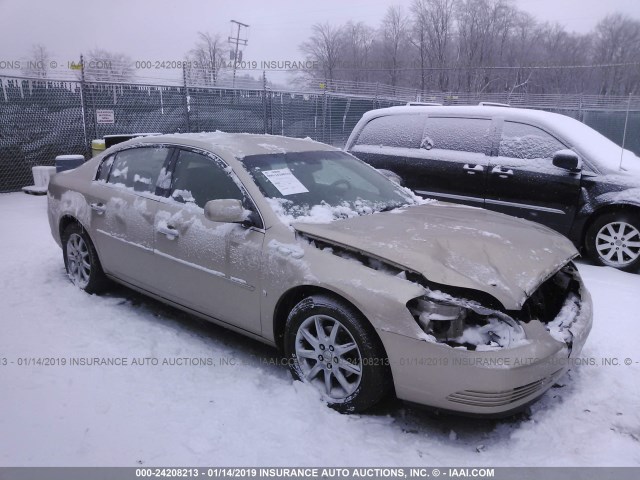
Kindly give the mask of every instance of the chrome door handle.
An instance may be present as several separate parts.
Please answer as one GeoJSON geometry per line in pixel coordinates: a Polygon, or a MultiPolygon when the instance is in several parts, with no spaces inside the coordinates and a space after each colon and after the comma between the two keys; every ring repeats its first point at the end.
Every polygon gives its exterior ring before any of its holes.
{"type": "Polygon", "coordinates": [[[180,234],[179,231],[171,226],[166,226],[158,225],[155,230],[159,233],[166,235],[169,239],[173,239],[179,237],[180,234]]]}
{"type": "Polygon", "coordinates": [[[477,164],[472,166],[469,164],[464,164],[463,169],[467,171],[468,174],[474,174],[477,172],[483,172],[485,168],[481,165],[477,164]]]}
{"type": "Polygon", "coordinates": [[[95,211],[99,214],[103,214],[106,210],[106,206],[104,204],[100,203],[91,203],[90,205],[91,209],[95,211]]]}
{"type": "Polygon", "coordinates": [[[512,169],[503,169],[503,167],[499,166],[494,166],[492,170],[492,174],[496,174],[500,176],[501,178],[505,178],[510,177],[514,175],[514,173],[512,169]]]}

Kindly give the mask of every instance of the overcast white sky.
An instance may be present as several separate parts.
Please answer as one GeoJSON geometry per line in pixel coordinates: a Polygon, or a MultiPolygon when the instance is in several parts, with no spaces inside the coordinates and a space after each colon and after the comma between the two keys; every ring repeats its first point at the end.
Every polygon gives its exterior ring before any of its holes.
{"type": "MultiPolygon", "coordinates": [[[[245,51],[245,60],[300,60],[298,45],[307,38],[313,23],[327,21],[339,23],[352,19],[377,26],[389,5],[396,4],[408,6],[412,0],[323,0],[319,2],[300,0],[236,0],[232,1],[194,0],[113,0],[107,1],[85,0],[0,0],[0,62],[14,60],[26,56],[33,44],[41,43],[47,46],[55,58],[63,61],[76,60],[80,53],[96,48],[127,53],[134,60],[180,60],[196,41],[198,31],[219,32],[225,39],[230,33],[230,18],[249,24],[249,44],[245,51]]],[[[591,29],[601,18],[610,13],[621,12],[640,19],[640,0],[515,0],[515,4],[541,20],[559,23],[574,31],[585,32],[591,29]]]]}

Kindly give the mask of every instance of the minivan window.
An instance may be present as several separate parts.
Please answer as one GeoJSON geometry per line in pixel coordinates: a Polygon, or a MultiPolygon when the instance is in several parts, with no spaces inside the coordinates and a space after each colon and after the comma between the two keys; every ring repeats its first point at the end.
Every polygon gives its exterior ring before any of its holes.
{"type": "Polygon", "coordinates": [[[392,115],[375,118],[366,124],[359,136],[355,145],[367,145],[408,148],[420,148],[425,117],[422,115],[408,114],[406,115],[392,115]]]}
{"type": "Polygon", "coordinates": [[[521,159],[551,159],[554,153],[567,147],[554,137],[538,127],[521,123],[505,121],[502,129],[502,133],[499,148],[499,156],[521,159]]]}
{"type": "Polygon", "coordinates": [[[436,149],[466,152],[490,154],[492,135],[492,121],[487,119],[444,117],[429,117],[426,122],[422,143],[422,147],[427,150],[436,149]]]}
{"type": "Polygon", "coordinates": [[[154,193],[158,177],[171,149],[163,146],[153,146],[151,147],[141,147],[124,150],[117,153],[109,174],[107,182],[111,184],[121,185],[126,187],[131,188],[137,192],[145,192],[154,193]]]}

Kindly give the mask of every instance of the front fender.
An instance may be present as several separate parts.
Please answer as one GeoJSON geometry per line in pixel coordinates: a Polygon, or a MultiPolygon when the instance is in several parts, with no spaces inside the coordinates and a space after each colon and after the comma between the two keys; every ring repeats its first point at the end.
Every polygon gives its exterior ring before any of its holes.
{"type": "Polygon", "coordinates": [[[262,326],[263,334],[269,341],[274,341],[273,334],[274,314],[281,298],[293,288],[302,286],[317,287],[330,291],[354,305],[376,329],[413,337],[419,337],[421,331],[406,306],[408,301],[425,293],[424,287],[396,276],[375,270],[356,261],[343,258],[315,247],[304,241],[292,239],[290,243],[267,241],[263,259],[263,283],[265,287],[262,304],[262,326]]]}
{"type": "Polygon", "coordinates": [[[600,195],[595,198],[595,203],[598,207],[610,205],[615,205],[619,204],[636,206],[640,207],[640,188],[633,188],[615,192],[608,192],[600,195]]]}
{"type": "Polygon", "coordinates": [[[606,207],[617,205],[626,205],[640,208],[640,188],[630,188],[618,191],[607,192],[597,195],[591,195],[587,189],[583,188],[582,197],[582,205],[577,214],[570,234],[571,240],[580,248],[586,229],[590,219],[597,215],[599,211],[606,207]]]}

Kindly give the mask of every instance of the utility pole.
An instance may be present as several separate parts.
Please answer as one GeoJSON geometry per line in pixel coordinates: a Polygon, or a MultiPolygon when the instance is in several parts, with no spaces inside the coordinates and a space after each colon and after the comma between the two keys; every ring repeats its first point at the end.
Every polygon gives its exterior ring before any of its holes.
{"type": "Polygon", "coordinates": [[[235,89],[236,72],[238,60],[239,46],[247,46],[249,40],[240,38],[240,32],[242,27],[248,28],[250,26],[235,20],[231,20],[231,22],[237,24],[237,30],[236,37],[228,37],[228,43],[235,44],[235,49],[233,61],[233,88],[235,89]]]}

